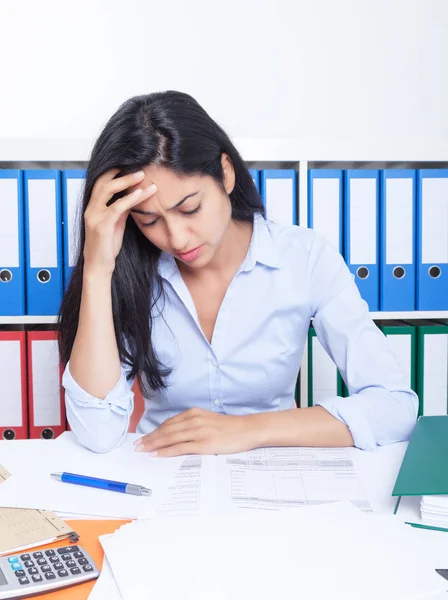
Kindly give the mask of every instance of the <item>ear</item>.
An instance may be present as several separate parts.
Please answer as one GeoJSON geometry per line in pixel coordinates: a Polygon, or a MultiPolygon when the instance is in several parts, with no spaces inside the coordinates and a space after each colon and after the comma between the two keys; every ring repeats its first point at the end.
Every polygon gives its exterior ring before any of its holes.
{"type": "Polygon", "coordinates": [[[222,153],[221,160],[222,166],[224,179],[223,180],[225,190],[227,194],[230,194],[233,190],[235,186],[235,174],[234,170],[233,165],[229,157],[226,153],[222,153]]]}

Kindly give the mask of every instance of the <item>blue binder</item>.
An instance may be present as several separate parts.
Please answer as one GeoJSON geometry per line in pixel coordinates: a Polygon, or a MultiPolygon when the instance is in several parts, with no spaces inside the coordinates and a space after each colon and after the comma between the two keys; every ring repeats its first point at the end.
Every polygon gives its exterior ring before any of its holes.
{"type": "Polygon", "coordinates": [[[381,219],[380,310],[385,311],[415,311],[415,289],[416,281],[415,252],[416,228],[415,224],[416,214],[416,171],[411,169],[400,170],[390,169],[381,171],[381,183],[380,206],[381,219]]]}
{"type": "Polygon", "coordinates": [[[295,170],[285,169],[279,170],[262,170],[260,174],[260,180],[261,196],[265,207],[267,219],[282,225],[293,225],[297,224],[297,175],[295,170]]]}
{"type": "Polygon", "coordinates": [[[308,227],[315,230],[326,237],[336,248],[342,255],[343,251],[343,171],[339,169],[310,169],[308,173],[308,227]]]}
{"type": "Polygon", "coordinates": [[[24,250],[23,211],[23,189],[22,174],[20,170],[0,170],[0,316],[18,316],[25,315],[25,283],[24,250]]]}
{"type": "Polygon", "coordinates": [[[66,291],[72,271],[77,259],[79,251],[78,237],[80,229],[80,222],[82,198],[82,193],[86,175],[85,170],[65,170],[61,172],[62,195],[63,229],[64,287],[66,291]]]}
{"type": "Polygon", "coordinates": [[[344,252],[345,259],[350,271],[354,274],[361,296],[367,302],[370,311],[379,311],[379,170],[355,170],[344,171],[344,217],[345,229],[344,252]]]}
{"type": "Polygon", "coordinates": [[[24,174],[25,220],[26,274],[27,315],[58,315],[62,296],[62,243],[61,220],[60,183],[60,173],[56,170],[26,170],[24,174]]]}
{"type": "Polygon", "coordinates": [[[417,310],[448,310],[448,304],[448,169],[422,169],[417,172],[417,273],[416,302],[417,310]]]}
{"type": "Polygon", "coordinates": [[[250,169],[248,170],[253,180],[255,185],[258,192],[260,192],[260,174],[258,170],[256,169],[250,169]]]}

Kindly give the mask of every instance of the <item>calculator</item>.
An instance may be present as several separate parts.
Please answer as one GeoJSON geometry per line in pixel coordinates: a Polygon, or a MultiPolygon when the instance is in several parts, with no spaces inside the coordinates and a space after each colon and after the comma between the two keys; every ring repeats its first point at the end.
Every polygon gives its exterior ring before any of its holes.
{"type": "Polygon", "coordinates": [[[40,551],[0,557],[0,600],[16,598],[23,598],[56,590],[90,580],[98,577],[100,572],[91,557],[82,547],[75,545],[40,551]]]}

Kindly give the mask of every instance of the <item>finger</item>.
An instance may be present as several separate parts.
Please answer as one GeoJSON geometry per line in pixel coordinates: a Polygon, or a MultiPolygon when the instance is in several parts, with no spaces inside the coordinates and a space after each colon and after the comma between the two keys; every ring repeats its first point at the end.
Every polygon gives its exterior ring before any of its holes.
{"type": "Polygon", "coordinates": [[[191,454],[202,454],[200,446],[193,442],[187,442],[174,445],[154,452],[151,456],[156,456],[161,458],[166,457],[173,457],[191,454]]]}
{"type": "Polygon", "coordinates": [[[150,452],[171,446],[176,444],[195,441],[197,438],[197,429],[186,428],[181,430],[168,433],[161,435],[157,438],[143,443],[136,446],[135,450],[141,452],[150,452]]]}
{"type": "Polygon", "coordinates": [[[115,221],[122,215],[129,212],[133,207],[149,198],[157,192],[157,187],[155,184],[151,184],[148,188],[144,189],[138,188],[131,193],[119,199],[107,208],[107,215],[112,217],[112,220],[115,221]]]}
{"type": "Polygon", "coordinates": [[[108,175],[102,180],[102,176],[97,180],[94,186],[91,197],[91,203],[95,206],[105,206],[115,194],[126,190],[142,182],[145,175],[143,171],[139,171],[117,178],[109,177],[111,172],[107,172],[104,176],[108,175]]]}
{"type": "Polygon", "coordinates": [[[169,423],[170,419],[167,419],[163,424],[158,427],[152,432],[135,441],[134,444],[136,446],[148,444],[151,444],[160,437],[169,433],[174,433],[182,430],[190,426],[185,421],[181,421],[176,423],[169,423]]]}
{"type": "Polygon", "coordinates": [[[201,416],[207,413],[210,414],[211,411],[207,411],[203,409],[197,407],[189,409],[178,414],[166,420],[164,424],[172,423],[176,423],[182,421],[190,420],[195,417],[201,416]]]}

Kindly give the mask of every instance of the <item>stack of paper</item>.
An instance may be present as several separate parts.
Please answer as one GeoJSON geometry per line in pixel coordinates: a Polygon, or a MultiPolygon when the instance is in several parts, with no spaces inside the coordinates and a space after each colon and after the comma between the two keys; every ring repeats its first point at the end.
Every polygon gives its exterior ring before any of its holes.
{"type": "Polygon", "coordinates": [[[323,506],[306,507],[299,511],[197,518],[141,520],[123,526],[116,533],[100,538],[110,570],[107,576],[102,575],[95,587],[91,598],[101,598],[100,591],[107,591],[107,598],[133,600],[138,597],[165,600],[180,598],[184,600],[235,600],[285,598],[364,600],[411,600],[446,591],[448,583],[434,571],[438,568],[428,551],[429,544],[419,536],[419,531],[403,524],[394,517],[366,515],[347,502],[323,506]],[[145,565],[143,569],[139,560],[129,561],[130,550],[133,557],[141,557],[145,565]]]}
{"type": "Polygon", "coordinates": [[[421,497],[420,507],[422,522],[432,526],[448,528],[448,495],[425,495],[421,497]]]}

